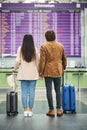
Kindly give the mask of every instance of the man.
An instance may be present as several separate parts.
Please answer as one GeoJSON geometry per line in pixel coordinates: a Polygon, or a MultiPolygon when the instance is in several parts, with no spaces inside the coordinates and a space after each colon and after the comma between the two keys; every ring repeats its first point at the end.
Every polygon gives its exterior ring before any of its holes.
{"type": "Polygon", "coordinates": [[[65,70],[67,65],[67,60],[66,55],[64,50],[64,46],[60,43],[56,41],[56,39],[55,32],[53,30],[49,30],[45,33],[45,37],[47,41],[45,42],[47,43],[42,44],[41,48],[40,49],[40,58],[39,69],[39,73],[40,77],[44,77],[45,81],[46,89],[47,98],[49,107],[49,111],[45,114],[48,116],[54,117],[55,115],[54,107],[53,104],[52,87],[52,81],[54,84],[54,88],[56,95],[56,102],[57,116],[62,116],[63,114],[62,110],[61,109],[61,99],[60,92],[61,80],[61,76],[62,76],[64,72],[64,68],[65,70]]]}

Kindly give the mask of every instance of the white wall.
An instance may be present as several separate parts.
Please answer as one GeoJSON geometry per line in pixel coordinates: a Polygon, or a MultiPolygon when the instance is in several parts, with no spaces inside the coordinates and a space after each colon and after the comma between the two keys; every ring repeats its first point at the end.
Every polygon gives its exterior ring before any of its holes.
{"type": "Polygon", "coordinates": [[[87,9],[85,9],[84,14],[84,24],[85,28],[84,32],[84,36],[85,48],[85,63],[87,68],[87,9]]]}

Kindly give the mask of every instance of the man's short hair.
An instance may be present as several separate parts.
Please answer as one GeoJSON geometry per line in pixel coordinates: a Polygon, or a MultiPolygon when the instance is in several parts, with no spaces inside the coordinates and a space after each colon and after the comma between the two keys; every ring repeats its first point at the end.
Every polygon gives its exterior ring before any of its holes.
{"type": "Polygon", "coordinates": [[[55,32],[53,30],[49,30],[45,33],[45,37],[47,41],[54,41],[56,39],[55,32]]]}

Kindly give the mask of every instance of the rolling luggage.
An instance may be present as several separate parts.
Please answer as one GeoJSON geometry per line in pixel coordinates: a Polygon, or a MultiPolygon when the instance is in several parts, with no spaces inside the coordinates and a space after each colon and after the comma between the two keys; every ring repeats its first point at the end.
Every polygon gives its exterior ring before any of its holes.
{"type": "Polygon", "coordinates": [[[75,87],[73,84],[67,85],[69,84],[65,84],[65,86],[63,83],[62,90],[62,103],[63,113],[67,113],[68,112],[72,113],[76,113],[76,100],[75,87]]]}
{"type": "Polygon", "coordinates": [[[6,111],[8,116],[17,115],[18,113],[18,93],[16,91],[17,84],[16,83],[15,74],[14,73],[8,77],[7,76],[7,80],[10,87],[11,86],[12,87],[12,91],[8,92],[6,95],[6,111]]]}
{"type": "Polygon", "coordinates": [[[18,96],[17,92],[11,91],[12,92],[8,92],[6,96],[6,111],[8,116],[15,115],[19,114],[18,113],[18,96]]]}

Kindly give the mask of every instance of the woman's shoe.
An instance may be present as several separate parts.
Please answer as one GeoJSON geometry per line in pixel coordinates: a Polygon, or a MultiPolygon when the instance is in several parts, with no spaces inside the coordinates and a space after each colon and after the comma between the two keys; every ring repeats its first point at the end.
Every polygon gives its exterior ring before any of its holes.
{"type": "Polygon", "coordinates": [[[55,113],[53,109],[51,111],[50,109],[48,113],[46,113],[47,116],[54,117],[55,115],[55,113]]]}
{"type": "Polygon", "coordinates": [[[62,116],[63,114],[62,110],[61,109],[57,109],[57,116],[62,116]]]}
{"type": "Polygon", "coordinates": [[[24,111],[24,117],[27,117],[28,115],[27,111],[24,111]]]}
{"type": "Polygon", "coordinates": [[[29,111],[27,112],[29,117],[32,117],[33,116],[33,112],[31,111],[29,111]]]}

